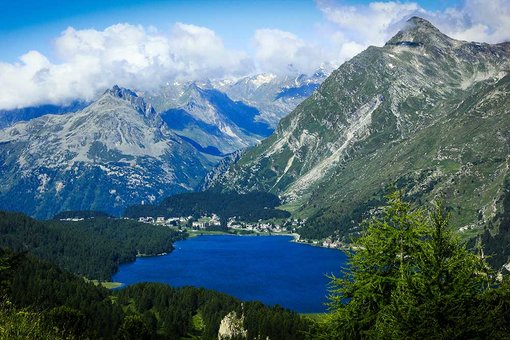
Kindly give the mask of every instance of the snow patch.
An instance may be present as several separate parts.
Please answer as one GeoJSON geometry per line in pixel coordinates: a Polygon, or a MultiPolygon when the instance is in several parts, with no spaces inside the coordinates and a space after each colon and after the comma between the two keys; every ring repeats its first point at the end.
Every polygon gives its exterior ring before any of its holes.
{"type": "Polygon", "coordinates": [[[257,87],[257,88],[264,84],[269,83],[275,79],[276,77],[276,75],[272,74],[268,73],[270,74],[260,74],[255,77],[256,78],[251,79],[251,83],[257,87]]]}
{"type": "Polygon", "coordinates": [[[37,190],[40,193],[42,193],[46,191],[47,189],[47,185],[50,180],[50,177],[46,174],[39,174],[37,177],[40,182],[38,187],[37,190]]]}
{"type": "Polygon", "coordinates": [[[55,189],[57,194],[60,193],[65,186],[63,182],[59,181],[58,180],[55,184],[55,189]]]}

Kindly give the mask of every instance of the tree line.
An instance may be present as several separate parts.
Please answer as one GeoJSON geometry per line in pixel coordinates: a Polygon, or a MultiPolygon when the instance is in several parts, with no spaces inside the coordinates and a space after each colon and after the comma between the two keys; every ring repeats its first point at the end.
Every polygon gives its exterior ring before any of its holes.
{"type": "Polygon", "coordinates": [[[122,263],[134,261],[138,254],[154,255],[165,252],[170,252],[173,248],[172,243],[187,236],[185,233],[181,233],[162,226],[149,225],[131,220],[115,219],[100,217],[92,218],[79,221],[60,221],[56,220],[38,221],[19,213],[5,212],[0,212],[0,247],[8,248],[18,252],[29,252],[38,257],[49,261],[73,273],[92,279],[109,280],[122,263]]]}
{"type": "Polygon", "coordinates": [[[289,218],[291,213],[281,210],[275,208],[281,204],[280,199],[274,194],[263,192],[251,192],[246,194],[230,193],[223,193],[208,191],[203,192],[185,193],[171,196],[165,199],[158,205],[136,205],[128,207],[124,213],[125,217],[135,218],[148,216],[157,217],[161,216],[166,218],[184,216],[193,216],[197,217],[215,214],[224,219],[236,217],[243,221],[252,222],[274,218],[289,218]]]}

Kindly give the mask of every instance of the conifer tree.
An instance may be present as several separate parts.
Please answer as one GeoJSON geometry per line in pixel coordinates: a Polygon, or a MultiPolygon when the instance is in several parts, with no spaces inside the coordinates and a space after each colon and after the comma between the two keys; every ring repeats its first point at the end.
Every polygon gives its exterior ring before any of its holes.
{"type": "Polygon", "coordinates": [[[388,197],[388,206],[382,208],[381,212],[365,223],[362,235],[353,242],[353,249],[349,256],[347,267],[341,277],[332,277],[330,303],[331,312],[322,326],[322,337],[333,339],[380,338],[390,339],[411,338],[482,338],[491,333],[491,322],[485,314],[497,319],[496,314],[487,312],[495,305],[489,303],[486,297],[496,286],[495,275],[490,270],[484,257],[467,250],[458,238],[454,236],[449,225],[449,216],[441,204],[436,204],[430,212],[414,208],[411,204],[404,202],[400,193],[394,193],[388,197]]]}

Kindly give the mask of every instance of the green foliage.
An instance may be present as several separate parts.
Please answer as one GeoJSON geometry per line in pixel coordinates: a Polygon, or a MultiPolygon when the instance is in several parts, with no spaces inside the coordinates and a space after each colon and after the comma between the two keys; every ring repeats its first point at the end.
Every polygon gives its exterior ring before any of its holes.
{"type": "Polygon", "coordinates": [[[137,254],[144,254],[148,255],[171,251],[173,242],[186,236],[166,227],[149,225],[129,220],[102,218],[94,218],[76,222],[64,221],[37,221],[19,213],[0,212],[0,247],[6,247],[18,252],[27,251],[40,258],[45,259],[73,273],[93,279],[109,280],[112,274],[116,272],[121,263],[134,261],[137,254]]]}
{"type": "Polygon", "coordinates": [[[56,327],[61,335],[73,335],[94,338],[111,338],[115,335],[123,317],[123,313],[121,307],[112,303],[109,295],[109,291],[70,273],[61,270],[54,265],[36,259],[30,256],[25,256],[14,269],[14,274],[10,285],[9,298],[18,308],[29,308],[35,312],[42,314],[46,322],[56,327]]]}
{"type": "Polygon", "coordinates": [[[124,216],[133,218],[149,216],[156,217],[160,216],[164,217],[193,216],[199,217],[199,216],[215,214],[224,219],[232,217],[239,217],[241,220],[254,222],[260,219],[265,220],[273,218],[286,218],[290,216],[288,212],[276,209],[274,208],[281,203],[279,198],[275,195],[263,192],[252,192],[247,194],[227,193],[223,193],[208,191],[203,192],[187,193],[174,195],[167,198],[159,205],[141,205],[131,206],[126,209],[124,216]]]}
{"type": "Polygon", "coordinates": [[[76,337],[86,332],[86,316],[80,311],[74,308],[69,307],[65,305],[61,305],[63,306],[58,306],[51,309],[45,314],[45,321],[60,326],[60,333],[66,337],[76,337]]]}
{"type": "Polygon", "coordinates": [[[151,333],[149,328],[142,317],[138,315],[130,315],[125,317],[120,327],[119,332],[119,338],[129,340],[143,340],[151,338],[151,333]]]}
{"type": "MultiPolygon", "coordinates": [[[[0,320],[6,319],[4,328],[0,325],[0,334],[23,334],[42,334],[41,339],[75,338],[94,339],[177,339],[191,335],[206,339],[216,339],[221,320],[230,312],[245,313],[245,326],[251,338],[292,339],[303,339],[310,322],[293,312],[277,306],[269,307],[257,302],[242,302],[230,296],[217,292],[191,287],[175,288],[162,284],[150,283],[133,285],[116,291],[110,291],[60,269],[55,266],[28,256],[21,256],[1,250],[0,258],[16,258],[15,265],[9,268],[12,273],[8,281],[7,296],[15,308],[8,316],[0,315],[0,320]],[[22,318],[17,315],[17,311],[27,311],[22,318]],[[200,324],[197,328],[197,315],[200,315],[200,324]],[[57,334],[53,338],[44,334],[57,334]],[[28,324],[31,319],[34,325],[28,324]]],[[[38,338],[28,335],[24,338],[38,338]]]]}
{"type": "Polygon", "coordinates": [[[248,338],[295,339],[303,339],[310,322],[291,311],[277,306],[273,307],[268,307],[258,302],[246,302],[242,303],[238,300],[222,293],[193,287],[173,288],[166,285],[153,283],[133,285],[115,292],[118,303],[125,304],[131,303],[131,310],[139,314],[144,314],[146,320],[157,319],[156,328],[171,338],[179,338],[191,334],[195,335],[199,332],[202,339],[216,339],[221,321],[229,312],[236,311],[237,315],[245,315],[244,328],[248,330],[248,338]],[[200,315],[200,322],[197,328],[197,315],[200,315]]]}
{"type": "Polygon", "coordinates": [[[47,340],[72,339],[72,337],[63,337],[56,329],[49,327],[41,313],[38,313],[24,309],[17,309],[9,300],[0,302],[0,339],[11,340],[21,340],[32,339],[47,340]]]}
{"type": "Polygon", "coordinates": [[[353,252],[349,254],[348,268],[343,273],[343,277],[332,277],[330,303],[331,313],[319,334],[325,338],[383,338],[387,339],[420,338],[454,339],[477,338],[506,334],[507,327],[502,319],[508,319],[508,296],[501,303],[496,301],[495,296],[504,295],[504,287],[497,287],[495,277],[484,258],[468,251],[449,229],[449,217],[441,205],[437,205],[429,212],[413,208],[409,203],[403,202],[400,195],[396,193],[389,196],[389,205],[383,208],[381,214],[367,222],[361,237],[353,242],[353,252]],[[501,325],[498,329],[493,325],[501,325]]]}

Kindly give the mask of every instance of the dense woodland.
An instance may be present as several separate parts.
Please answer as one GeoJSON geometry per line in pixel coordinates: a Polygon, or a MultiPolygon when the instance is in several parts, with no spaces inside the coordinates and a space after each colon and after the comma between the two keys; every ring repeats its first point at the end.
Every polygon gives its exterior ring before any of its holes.
{"type": "Polygon", "coordinates": [[[109,291],[84,280],[51,264],[23,254],[1,251],[0,256],[0,279],[2,295],[8,297],[0,305],[0,319],[4,322],[0,329],[0,338],[27,338],[36,337],[44,339],[70,338],[110,339],[114,338],[127,339],[178,339],[182,337],[197,336],[204,339],[216,339],[220,322],[228,313],[235,311],[245,318],[244,327],[248,332],[249,338],[272,339],[303,339],[311,323],[295,313],[277,306],[268,307],[256,302],[243,302],[221,293],[192,287],[175,288],[162,284],[151,283],[134,285],[117,291],[109,291]]]}
{"type": "Polygon", "coordinates": [[[61,268],[90,279],[109,280],[116,271],[121,263],[133,261],[139,253],[148,255],[168,252],[173,249],[172,242],[184,238],[186,234],[174,231],[166,227],[149,225],[130,220],[103,218],[92,218],[79,221],[38,221],[19,213],[0,212],[0,247],[8,248],[18,252],[28,252],[42,259],[48,260],[61,268]]]}
{"type": "Polygon", "coordinates": [[[137,205],[128,207],[123,215],[132,218],[149,216],[156,217],[161,216],[166,218],[184,216],[201,216],[215,214],[219,216],[223,219],[227,219],[233,217],[237,217],[243,221],[252,222],[274,218],[286,218],[290,217],[290,212],[274,209],[281,204],[280,199],[275,195],[269,193],[259,192],[253,192],[245,194],[229,193],[222,193],[207,191],[203,192],[186,193],[174,195],[167,198],[158,205],[137,205]]]}

